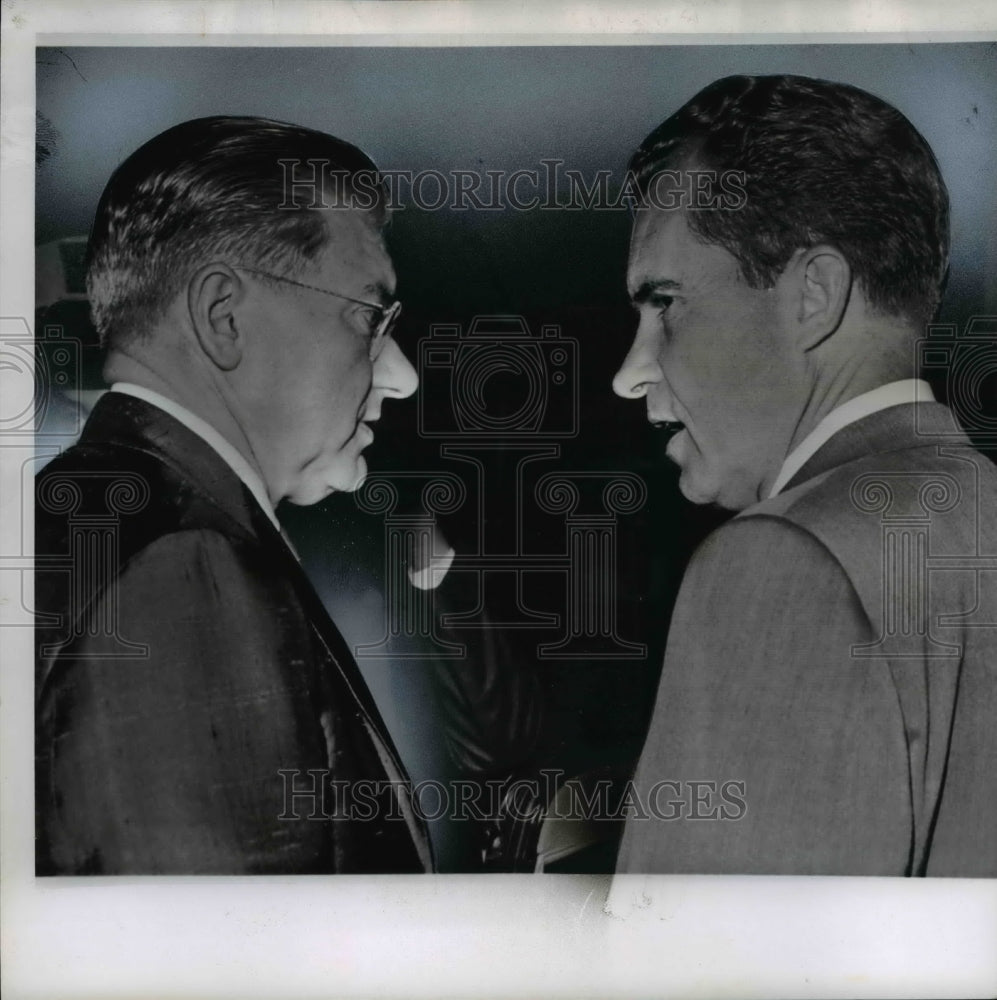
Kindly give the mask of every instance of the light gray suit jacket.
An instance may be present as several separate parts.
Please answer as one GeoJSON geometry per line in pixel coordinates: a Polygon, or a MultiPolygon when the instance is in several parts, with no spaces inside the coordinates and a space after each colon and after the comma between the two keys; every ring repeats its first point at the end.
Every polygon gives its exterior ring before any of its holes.
{"type": "Polygon", "coordinates": [[[747,509],[707,538],[688,567],[673,616],[654,714],[637,772],[618,862],[620,872],[667,872],[997,876],[997,467],[968,444],[947,408],[934,403],[891,407],[848,426],[823,445],[778,496],[747,509]]]}

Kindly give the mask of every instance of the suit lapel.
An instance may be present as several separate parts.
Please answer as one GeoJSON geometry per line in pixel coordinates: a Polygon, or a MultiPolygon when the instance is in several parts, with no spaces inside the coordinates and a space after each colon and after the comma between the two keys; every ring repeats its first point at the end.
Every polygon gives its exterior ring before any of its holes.
{"type": "Polygon", "coordinates": [[[425,822],[416,812],[412,802],[409,777],[347,643],[328,614],[311,581],[305,573],[289,545],[257,505],[257,532],[292,581],[305,613],[327,651],[331,663],[353,696],[360,710],[369,737],[397,796],[398,802],[421,864],[427,873],[433,870],[432,850],[425,822]]]}
{"type": "MultiPolygon", "coordinates": [[[[252,498],[247,488],[247,496],[253,502],[254,530],[259,540],[279,562],[283,571],[291,580],[305,613],[336,666],[338,671],[367,717],[376,734],[391,750],[391,756],[397,760],[397,756],[375,703],[361,674],[351,650],[326,610],[312,583],[285,540],[252,498]]],[[[398,768],[405,774],[399,761],[398,768]]]]}

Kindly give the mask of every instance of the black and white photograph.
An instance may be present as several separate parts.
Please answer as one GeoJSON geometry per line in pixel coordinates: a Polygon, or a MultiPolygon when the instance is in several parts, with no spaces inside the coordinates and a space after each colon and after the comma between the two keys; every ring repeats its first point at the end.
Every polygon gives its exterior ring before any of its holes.
{"type": "Polygon", "coordinates": [[[341,929],[323,951],[321,917],[302,939],[280,932],[299,964],[268,993],[180,961],[176,981],[119,979],[103,995],[471,995],[716,995],[991,995],[997,968],[979,943],[997,931],[997,194],[997,46],[994,30],[904,37],[589,35],[428,35],[474,4],[327,5],[403,9],[426,36],[293,31],[270,37],[215,26],[209,43],[174,33],[40,31],[16,52],[35,128],[17,136],[26,242],[4,234],[2,627],[6,728],[15,691],[18,735],[5,737],[7,815],[16,790],[18,879],[70,915],[113,899],[118,922],[190,889],[228,914],[283,892],[281,910],[327,906],[341,929]],[[803,912],[838,928],[837,907],[851,905],[868,919],[949,899],[971,929],[949,941],[944,975],[911,935],[856,962],[801,945],[826,978],[793,977],[771,942],[726,975],[681,960],[699,905],[728,890],[796,925],[803,912]],[[534,926],[527,966],[478,978],[470,951],[450,955],[457,972],[429,983],[388,976],[359,943],[399,939],[405,957],[437,952],[454,928],[490,927],[509,954],[534,926]],[[581,950],[638,951],[638,971],[587,970],[581,950]],[[649,953],[664,921],[674,968],[656,973],[649,953]],[[894,953],[894,976],[859,975],[863,960],[894,953]],[[308,968],[348,970],[342,985],[311,979],[308,968]]]}

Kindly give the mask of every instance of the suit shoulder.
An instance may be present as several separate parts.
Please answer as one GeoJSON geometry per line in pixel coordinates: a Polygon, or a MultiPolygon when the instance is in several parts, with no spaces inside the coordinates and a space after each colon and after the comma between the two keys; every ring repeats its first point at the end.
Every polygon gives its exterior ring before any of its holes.
{"type": "MultiPolygon", "coordinates": [[[[761,518],[788,523],[819,542],[841,566],[855,588],[871,620],[883,620],[883,591],[893,545],[909,551],[968,558],[979,551],[993,551],[997,544],[997,523],[989,514],[997,504],[997,470],[987,457],[969,447],[940,445],[936,441],[886,452],[864,455],[747,510],[739,519],[754,521],[761,518]]],[[[948,581],[953,609],[972,606],[975,576],[960,574],[948,581]]]]}
{"type": "Polygon", "coordinates": [[[201,558],[221,563],[248,564],[256,558],[255,547],[210,526],[183,526],[160,534],[132,556],[121,568],[123,574],[143,570],[152,565],[166,563],[188,564],[193,559],[201,558]]]}
{"type": "Polygon", "coordinates": [[[725,615],[740,614],[750,616],[762,607],[795,607],[805,598],[811,602],[818,592],[828,599],[833,596],[867,619],[870,611],[862,597],[861,581],[856,579],[854,570],[819,534],[788,518],[755,509],[732,519],[706,537],[694,553],[683,579],[681,599],[703,599],[706,594],[715,610],[723,605],[725,615]]]}
{"type": "Polygon", "coordinates": [[[206,528],[179,531],[157,538],[133,556],[117,573],[101,575],[99,563],[89,571],[92,588],[79,603],[52,588],[45,609],[60,616],[57,627],[38,630],[36,694],[40,699],[68,677],[75,683],[84,675],[97,677],[104,668],[110,684],[121,672],[116,665],[122,656],[191,665],[213,662],[216,669],[237,659],[245,665],[259,658],[300,659],[307,654],[310,641],[306,620],[289,578],[267,559],[265,551],[206,528]],[[86,662],[83,674],[73,666],[86,662]]]}
{"type": "Polygon", "coordinates": [[[154,452],[105,442],[77,445],[58,456],[40,470],[35,479],[36,553],[50,556],[65,551],[74,525],[101,518],[114,527],[120,559],[124,562],[158,539],[181,531],[203,529],[235,537],[248,537],[248,533],[193,481],[154,452]]]}
{"type": "Polygon", "coordinates": [[[950,446],[929,441],[890,451],[866,454],[803,483],[751,508],[751,512],[775,514],[802,526],[818,529],[837,521],[863,522],[869,513],[887,513],[890,517],[947,513],[961,507],[987,505],[997,502],[997,467],[984,454],[969,446],[950,446]]]}
{"type": "Polygon", "coordinates": [[[220,601],[248,598],[255,593],[262,597],[282,588],[284,578],[261,547],[210,527],[191,527],[178,529],[154,538],[122,564],[117,581],[118,588],[136,586],[140,579],[148,580],[151,586],[162,591],[177,590],[220,601]]]}
{"type": "Polygon", "coordinates": [[[834,576],[844,570],[834,553],[818,535],[793,519],[754,508],[733,518],[708,535],[694,553],[686,574],[709,573],[719,580],[743,576],[746,567],[750,574],[749,586],[763,588],[774,580],[782,579],[793,566],[805,564],[811,574],[821,569],[834,576]]]}
{"type": "MultiPolygon", "coordinates": [[[[804,524],[778,513],[754,508],[733,518],[709,534],[694,553],[691,567],[709,564],[713,572],[731,569],[747,560],[754,566],[777,566],[787,560],[801,559],[811,563],[823,563],[832,564],[836,561],[833,554],[816,534],[804,524]]],[[[759,574],[759,579],[770,574],[759,574]]]]}

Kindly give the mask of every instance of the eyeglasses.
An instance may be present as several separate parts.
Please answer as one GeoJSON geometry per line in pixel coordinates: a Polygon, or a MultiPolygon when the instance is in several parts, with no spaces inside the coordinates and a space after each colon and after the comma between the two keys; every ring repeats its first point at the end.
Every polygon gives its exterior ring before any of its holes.
{"type": "Polygon", "coordinates": [[[256,268],[234,264],[235,268],[299,287],[315,291],[376,310],[381,317],[369,340],[369,356],[371,361],[376,360],[383,348],[385,340],[391,333],[401,313],[402,303],[397,300],[387,306],[366,300],[354,298],[337,292],[278,275],[256,268]]]}

